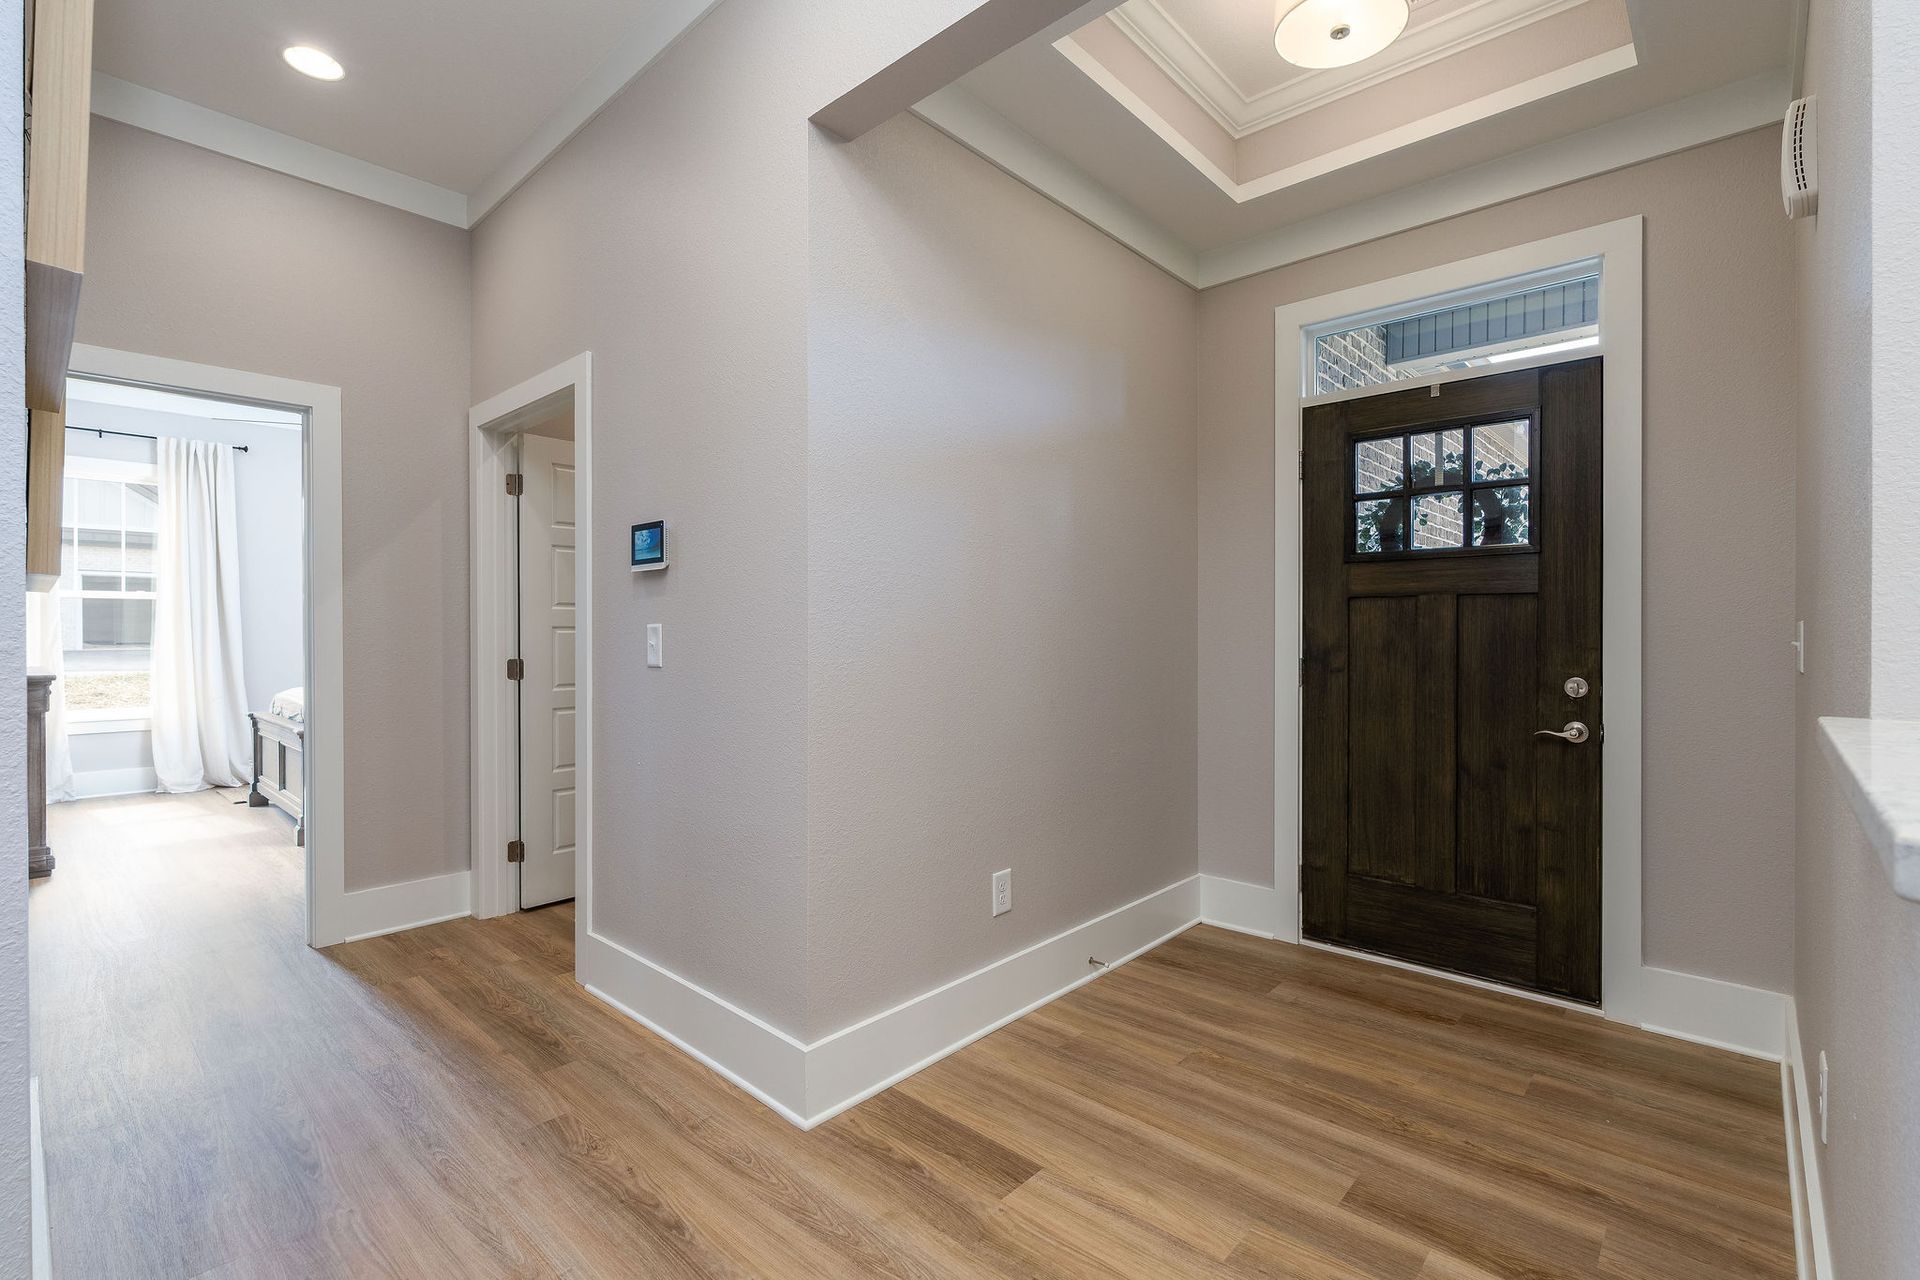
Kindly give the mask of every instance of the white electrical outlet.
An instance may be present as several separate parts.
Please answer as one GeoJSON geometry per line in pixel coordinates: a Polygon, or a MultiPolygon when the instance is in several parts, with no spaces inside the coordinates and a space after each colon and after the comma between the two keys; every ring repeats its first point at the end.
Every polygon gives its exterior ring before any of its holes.
{"type": "Polygon", "coordinates": [[[661,623],[651,623],[646,625],[646,665],[651,668],[663,668],[663,628],[661,623]]]}
{"type": "Polygon", "coordinates": [[[1012,905],[1012,869],[1005,869],[995,873],[992,877],[992,915],[997,916],[1010,912],[1012,905]]]}
{"type": "Polygon", "coordinates": [[[1817,1111],[1820,1141],[1823,1146],[1828,1143],[1829,1091],[1829,1072],[1826,1052],[1822,1050],[1818,1056],[1818,1082],[1817,1111]]]}

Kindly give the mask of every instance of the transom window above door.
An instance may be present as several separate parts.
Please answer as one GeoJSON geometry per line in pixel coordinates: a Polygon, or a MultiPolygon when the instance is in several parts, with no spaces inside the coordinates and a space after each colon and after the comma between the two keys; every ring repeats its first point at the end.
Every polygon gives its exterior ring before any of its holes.
{"type": "Polygon", "coordinates": [[[1317,324],[1304,331],[1303,392],[1308,398],[1349,392],[1596,348],[1601,344],[1600,263],[1587,260],[1317,324]]]}
{"type": "Polygon", "coordinates": [[[1533,485],[1534,430],[1531,420],[1519,419],[1355,439],[1351,467],[1352,532],[1349,551],[1357,557],[1521,548],[1532,545],[1534,520],[1533,485]]]}

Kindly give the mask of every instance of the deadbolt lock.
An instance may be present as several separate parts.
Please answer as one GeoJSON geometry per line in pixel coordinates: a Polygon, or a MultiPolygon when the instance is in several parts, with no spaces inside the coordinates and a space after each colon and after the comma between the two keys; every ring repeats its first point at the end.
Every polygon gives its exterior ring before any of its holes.
{"type": "Polygon", "coordinates": [[[1585,697],[1590,692],[1590,686],[1584,678],[1575,676],[1567,679],[1564,684],[1564,690],[1568,697],[1578,699],[1585,697]]]}

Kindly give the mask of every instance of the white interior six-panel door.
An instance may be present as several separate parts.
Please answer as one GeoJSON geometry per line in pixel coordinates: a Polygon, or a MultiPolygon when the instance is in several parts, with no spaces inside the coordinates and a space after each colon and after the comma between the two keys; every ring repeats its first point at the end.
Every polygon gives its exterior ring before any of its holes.
{"type": "Polygon", "coordinates": [[[521,907],[527,908],[572,898],[575,892],[576,708],[575,468],[573,442],[529,435],[522,438],[521,470],[525,478],[520,546],[521,650],[526,667],[521,688],[521,735],[522,836],[526,858],[521,869],[521,907]]]}

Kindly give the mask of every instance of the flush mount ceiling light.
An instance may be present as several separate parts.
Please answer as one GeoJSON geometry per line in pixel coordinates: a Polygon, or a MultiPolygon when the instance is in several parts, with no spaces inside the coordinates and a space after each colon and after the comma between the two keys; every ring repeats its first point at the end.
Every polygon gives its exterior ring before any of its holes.
{"type": "Polygon", "coordinates": [[[345,77],[345,71],[341,64],[326,52],[310,46],[296,45],[283,49],[282,58],[294,69],[310,77],[324,81],[338,81],[345,77]]]}
{"type": "Polygon", "coordinates": [[[1289,62],[1305,68],[1319,69],[1352,65],[1385,50],[1406,29],[1410,14],[1410,0],[1277,0],[1274,42],[1277,53],[1289,62]]]}

